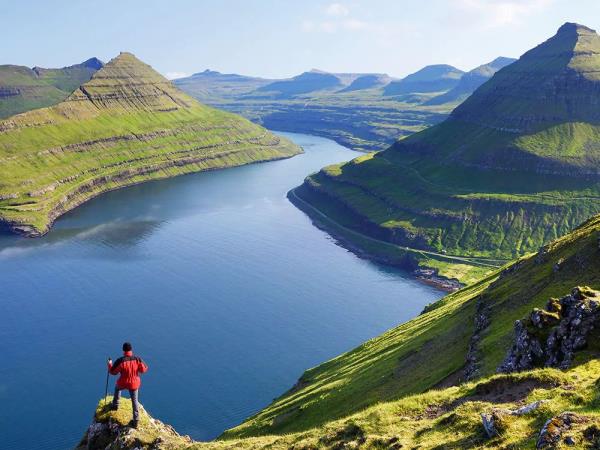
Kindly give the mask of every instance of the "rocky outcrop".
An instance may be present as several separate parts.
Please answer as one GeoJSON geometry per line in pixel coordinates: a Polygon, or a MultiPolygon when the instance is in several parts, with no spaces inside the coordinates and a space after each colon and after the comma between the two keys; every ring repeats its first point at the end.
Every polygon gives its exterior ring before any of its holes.
{"type": "Polygon", "coordinates": [[[584,348],[587,344],[589,335],[600,323],[600,294],[586,287],[577,287],[572,290],[571,294],[560,299],[550,299],[544,309],[534,309],[528,318],[516,321],[514,342],[505,359],[497,371],[504,372],[510,372],[526,370],[541,366],[567,368],[571,365],[575,352],[584,348]]]}
{"type": "Polygon", "coordinates": [[[466,358],[465,377],[466,380],[471,380],[476,378],[480,375],[479,360],[479,343],[481,339],[481,335],[485,329],[489,326],[489,308],[485,306],[485,302],[480,296],[476,303],[475,322],[474,330],[469,343],[469,347],[466,358]]]}
{"type": "Polygon", "coordinates": [[[536,449],[552,449],[557,448],[563,443],[568,446],[574,446],[578,444],[578,440],[574,435],[575,429],[589,422],[589,418],[570,412],[564,412],[546,421],[541,431],[536,444],[536,449]]]}
{"type": "Polygon", "coordinates": [[[487,436],[490,438],[500,435],[506,429],[506,420],[508,416],[520,416],[528,414],[538,409],[543,404],[547,402],[543,400],[541,400],[529,404],[514,410],[496,408],[489,412],[481,414],[483,428],[487,436]]]}

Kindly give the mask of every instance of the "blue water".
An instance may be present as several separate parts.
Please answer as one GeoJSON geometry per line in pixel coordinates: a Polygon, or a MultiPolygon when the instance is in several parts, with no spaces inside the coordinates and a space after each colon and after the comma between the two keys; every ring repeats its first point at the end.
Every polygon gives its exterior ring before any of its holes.
{"type": "Polygon", "coordinates": [[[103,195],[61,218],[47,236],[35,240],[0,234],[0,440],[2,449],[72,449],[90,422],[95,405],[104,392],[106,356],[118,357],[122,341],[129,340],[151,368],[143,378],[140,400],[154,416],[175,426],[178,431],[198,439],[211,439],[260,409],[292,385],[305,369],[316,365],[418,314],[424,305],[441,296],[440,292],[405,277],[403,273],[362,260],[340,247],[285,198],[286,192],[322,166],[354,158],[357,154],[327,139],[305,135],[285,134],[304,147],[306,153],[292,159],[147,183],[103,195]]]}

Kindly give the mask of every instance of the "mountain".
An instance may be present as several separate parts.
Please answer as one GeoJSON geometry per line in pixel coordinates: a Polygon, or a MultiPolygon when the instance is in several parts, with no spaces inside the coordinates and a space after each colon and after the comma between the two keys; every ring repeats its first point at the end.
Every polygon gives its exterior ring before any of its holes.
{"type": "Polygon", "coordinates": [[[173,80],[175,86],[192,96],[206,102],[212,101],[217,102],[222,99],[230,99],[249,94],[259,88],[273,82],[272,80],[235,74],[225,74],[207,69],[207,70],[192,75],[188,77],[173,80]]]}
{"type": "Polygon", "coordinates": [[[344,164],[328,167],[309,177],[294,194],[346,229],[338,233],[355,247],[382,259],[397,261],[408,258],[411,266],[427,258],[429,266],[457,278],[456,266],[486,263],[482,258],[509,259],[536,250],[545,243],[571,230],[578,224],[600,211],[600,108],[600,38],[592,29],[568,22],[550,39],[524,54],[519,60],[500,70],[452,112],[446,121],[397,142],[386,151],[344,164]],[[431,252],[418,255],[419,249],[431,252]]]}
{"type": "Polygon", "coordinates": [[[366,74],[357,76],[348,86],[340,90],[339,92],[348,92],[360,90],[369,89],[385,86],[391,82],[391,78],[386,74],[366,74]]]}
{"type": "Polygon", "coordinates": [[[45,233],[56,218],[102,192],[152,179],[169,177],[185,173],[226,167],[293,156],[301,151],[297,146],[238,116],[205,106],[175,88],[169,81],[129,53],[122,53],[99,70],[65,100],[51,107],[32,110],[0,121],[0,222],[14,231],[33,236],[45,233]]]}
{"type": "Polygon", "coordinates": [[[447,296],[425,308],[421,315],[333,359],[305,372],[291,389],[244,423],[226,432],[217,441],[200,443],[178,435],[172,428],[150,417],[143,409],[140,430],[130,430],[125,426],[131,415],[130,402],[122,402],[119,411],[111,412],[100,402],[92,423],[78,448],[87,449],[122,448],[283,449],[298,448],[347,449],[351,448],[382,449],[418,448],[422,449],[593,448],[600,442],[597,381],[600,376],[600,291],[600,219],[599,215],[533,254],[515,261],[469,287],[447,296]],[[515,372],[506,366],[520,350],[527,368],[515,372]]]}
{"type": "Polygon", "coordinates": [[[259,87],[256,91],[263,92],[270,92],[284,98],[312,92],[343,87],[342,81],[336,75],[316,70],[303,73],[290,79],[272,82],[264,86],[259,87]]]}
{"type": "Polygon", "coordinates": [[[457,102],[462,101],[470,95],[480,86],[492,77],[497,71],[510,64],[516,61],[516,59],[503,57],[498,57],[491,62],[480,66],[464,74],[457,85],[449,91],[433,98],[427,101],[425,105],[438,105],[451,102],[457,102]]]}
{"type": "Polygon", "coordinates": [[[453,88],[457,86],[464,72],[450,65],[438,64],[440,65],[429,65],[412,74],[411,74],[400,80],[389,83],[384,89],[384,96],[390,96],[414,93],[424,93],[445,91],[453,88]]]}
{"type": "Polygon", "coordinates": [[[48,69],[37,67],[31,69],[23,66],[9,65],[0,65],[0,119],[29,110],[53,105],[65,99],[78,87],[89,80],[96,71],[103,67],[103,63],[96,58],[91,58],[83,63],[59,69],[48,69]]]}

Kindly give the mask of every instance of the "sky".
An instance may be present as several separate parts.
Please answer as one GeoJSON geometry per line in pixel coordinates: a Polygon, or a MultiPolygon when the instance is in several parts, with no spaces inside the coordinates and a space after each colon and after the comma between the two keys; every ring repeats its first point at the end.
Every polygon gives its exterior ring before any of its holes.
{"type": "Polygon", "coordinates": [[[107,62],[121,51],[129,51],[169,78],[181,77],[207,69],[272,78],[290,77],[313,68],[333,72],[378,72],[400,78],[429,64],[450,64],[466,71],[500,56],[518,57],[530,48],[552,36],[561,24],[568,21],[581,23],[595,29],[600,26],[600,0],[348,0],[332,1],[310,0],[106,0],[99,2],[76,0],[0,0],[0,40],[2,44],[0,63],[47,67],[62,67],[83,61],[93,56],[107,62]]]}

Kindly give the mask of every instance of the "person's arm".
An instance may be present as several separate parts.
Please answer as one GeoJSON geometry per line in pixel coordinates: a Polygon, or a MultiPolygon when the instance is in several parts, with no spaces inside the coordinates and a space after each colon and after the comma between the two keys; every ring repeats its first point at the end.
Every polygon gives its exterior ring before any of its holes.
{"type": "Polygon", "coordinates": [[[119,374],[121,370],[121,358],[119,358],[115,363],[113,366],[112,361],[109,361],[109,367],[108,365],[109,372],[110,374],[115,375],[119,374]]]}
{"type": "Polygon", "coordinates": [[[138,364],[138,373],[143,373],[147,372],[148,368],[148,367],[144,361],[140,358],[139,357],[138,364]]]}

